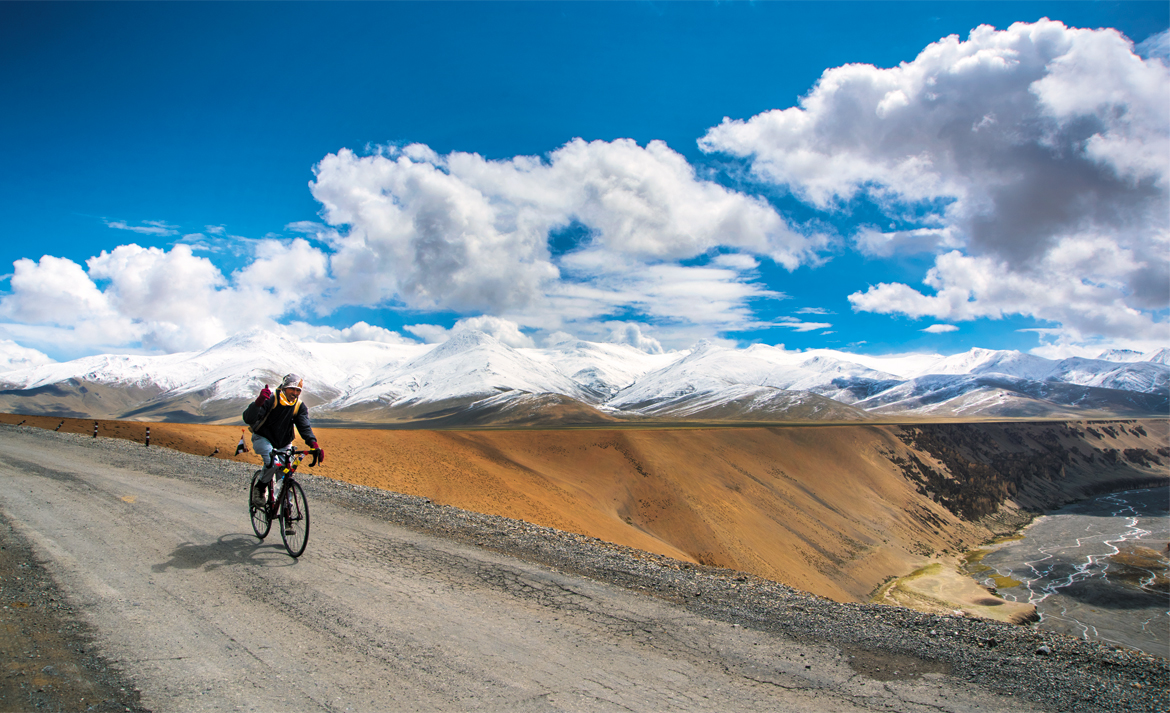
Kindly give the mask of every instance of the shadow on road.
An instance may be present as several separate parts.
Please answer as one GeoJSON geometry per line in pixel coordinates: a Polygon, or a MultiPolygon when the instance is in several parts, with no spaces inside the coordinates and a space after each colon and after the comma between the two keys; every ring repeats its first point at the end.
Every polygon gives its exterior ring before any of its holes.
{"type": "Polygon", "coordinates": [[[188,542],[182,543],[171,552],[169,561],[151,566],[153,572],[164,572],[170,569],[196,569],[200,568],[210,571],[225,566],[244,564],[266,566],[286,566],[295,564],[296,560],[287,556],[282,545],[261,542],[251,534],[234,533],[221,536],[214,543],[200,544],[188,542]]]}

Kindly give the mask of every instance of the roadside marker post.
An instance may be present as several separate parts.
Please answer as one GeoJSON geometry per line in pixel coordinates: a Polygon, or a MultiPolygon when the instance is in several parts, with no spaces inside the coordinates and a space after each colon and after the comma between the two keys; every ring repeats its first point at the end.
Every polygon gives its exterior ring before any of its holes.
{"type": "Polygon", "coordinates": [[[93,438],[97,439],[98,435],[98,422],[96,421],[95,420],[94,425],[93,438]]]}
{"type": "Polygon", "coordinates": [[[145,447],[149,447],[150,443],[150,428],[148,427],[146,428],[145,447]]]}
{"type": "Polygon", "coordinates": [[[59,429],[64,425],[64,423],[63,419],[54,430],[55,432],[60,430],[59,429]]]}

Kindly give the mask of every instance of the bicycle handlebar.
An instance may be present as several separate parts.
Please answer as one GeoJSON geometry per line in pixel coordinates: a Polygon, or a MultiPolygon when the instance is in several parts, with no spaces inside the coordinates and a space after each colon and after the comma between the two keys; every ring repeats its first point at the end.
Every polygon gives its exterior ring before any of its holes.
{"type": "Polygon", "coordinates": [[[272,453],[275,454],[279,453],[288,455],[290,459],[296,456],[298,453],[310,455],[313,457],[308,467],[313,467],[320,462],[321,449],[316,449],[298,450],[293,444],[287,447],[279,449],[273,449],[272,453]]]}

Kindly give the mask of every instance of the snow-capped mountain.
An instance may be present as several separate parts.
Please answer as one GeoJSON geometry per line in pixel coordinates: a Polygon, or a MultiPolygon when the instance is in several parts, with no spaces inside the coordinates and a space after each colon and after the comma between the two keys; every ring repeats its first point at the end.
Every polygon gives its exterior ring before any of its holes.
{"type": "Polygon", "coordinates": [[[591,399],[593,394],[549,365],[533,359],[487,335],[476,331],[463,331],[396,368],[383,369],[369,382],[357,387],[330,405],[331,410],[381,411],[412,416],[424,416],[447,409],[463,407],[500,394],[513,391],[534,394],[555,393],[579,400],[591,399]]]}
{"type": "Polygon", "coordinates": [[[517,350],[533,361],[545,363],[574,381],[582,388],[604,400],[633,383],[645,374],[673,363],[679,358],[679,353],[649,354],[630,345],[587,342],[580,340],[560,342],[552,349],[523,349],[517,350]]]}
{"type": "Polygon", "coordinates": [[[826,398],[821,392],[836,394],[847,392],[850,385],[897,378],[864,367],[824,356],[798,361],[798,353],[757,344],[743,350],[726,349],[703,340],[688,354],[675,362],[648,374],[607,401],[604,406],[613,411],[660,417],[716,418],[715,413],[727,413],[724,403],[736,404],[735,412],[742,418],[766,419],[799,410],[812,410],[818,413],[833,413],[832,418],[850,419],[865,417],[854,409],[845,407],[851,400],[826,398]]]}
{"type": "Polygon", "coordinates": [[[916,373],[908,374],[914,377],[934,375],[1000,374],[1030,379],[1043,380],[1052,368],[1053,361],[1047,359],[1010,350],[991,350],[976,348],[967,352],[945,357],[934,363],[926,366],[916,373]]]}
{"type": "Polygon", "coordinates": [[[1144,353],[1133,350],[1123,349],[1113,349],[1107,350],[1098,355],[1097,359],[1102,360],[1116,362],[1150,362],[1164,364],[1170,364],[1170,348],[1164,348],[1144,353]]]}
{"type": "Polygon", "coordinates": [[[1116,362],[1126,362],[1143,361],[1143,353],[1135,350],[1125,349],[1107,349],[1097,356],[1097,359],[1116,362]]]}
{"type": "Polygon", "coordinates": [[[316,419],[457,424],[588,423],[617,419],[768,420],[856,420],[875,415],[908,414],[927,416],[1164,415],[1170,412],[1170,352],[1104,352],[1099,358],[1051,360],[1014,351],[975,349],[957,355],[914,354],[872,357],[831,350],[794,351],[762,344],[734,350],[703,341],[686,351],[650,355],[631,346],[568,340],[543,348],[512,348],[481,332],[461,331],[442,344],[298,343],[273,333],[253,329],[201,351],[160,356],[101,355],[60,363],[45,363],[43,354],[0,342],[0,370],[0,409],[15,412],[165,420],[234,420],[264,384],[277,384],[284,373],[295,372],[307,380],[306,399],[316,419]]]}
{"type": "Polygon", "coordinates": [[[1170,365],[1170,348],[1163,348],[1153,352],[1141,360],[1143,361],[1165,365],[1170,365]]]}
{"type": "Polygon", "coordinates": [[[279,335],[258,329],[235,335],[203,351],[157,356],[129,355],[101,355],[0,373],[1,404],[11,410],[10,395],[16,393],[43,404],[60,403],[64,408],[54,412],[104,417],[167,418],[186,420],[184,414],[217,420],[232,417],[267,384],[276,385],[287,372],[312,376],[313,388],[305,400],[311,405],[331,402],[365,380],[377,369],[405,360],[421,348],[364,341],[348,345],[297,343],[279,335]],[[127,410],[123,394],[134,394],[132,409],[127,410]]]}
{"type": "Polygon", "coordinates": [[[917,377],[854,404],[870,413],[933,416],[981,416],[1020,417],[1098,415],[1165,415],[1170,412],[1170,395],[1087,386],[1056,381],[1041,381],[999,374],[981,375],[959,375],[942,374],[917,377]]]}

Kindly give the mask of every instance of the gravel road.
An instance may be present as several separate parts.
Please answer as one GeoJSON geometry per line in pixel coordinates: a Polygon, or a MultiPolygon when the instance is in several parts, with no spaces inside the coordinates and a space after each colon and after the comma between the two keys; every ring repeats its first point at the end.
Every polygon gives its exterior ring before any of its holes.
{"type": "Polygon", "coordinates": [[[741,573],[692,565],[563,532],[320,478],[302,470],[314,520],[307,551],[299,561],[287,557],[275,532],[259,544],[248,525],[245,488],[253,468],[114,440],[0,426],[0,532],[6,552],[32,552],[31,563],[0,555],[6,686],[0,699],[6,709],[286,710],[729,711],[986,711],[1067,710],[1155,711],[1170,708],[1166,659],[1018,627],[870,605],[841,605],[741,573]]]}

